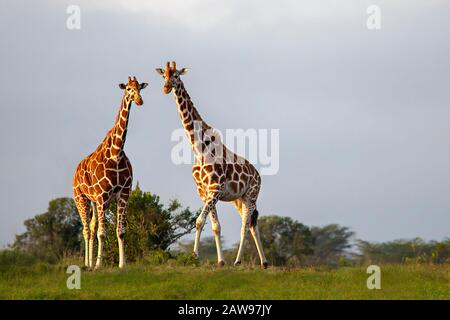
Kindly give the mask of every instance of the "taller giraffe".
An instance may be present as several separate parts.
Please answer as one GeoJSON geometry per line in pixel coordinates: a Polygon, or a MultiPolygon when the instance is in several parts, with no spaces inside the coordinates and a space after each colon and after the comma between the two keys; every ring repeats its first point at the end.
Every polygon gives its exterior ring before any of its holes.
{"type": "Polygon", "coordinates": [[[237,256],[234,264],[239,265],[241,261],[246,234],[249,228],[253,237],[259,254],[261,265],[266,269],[268,264],[263,251],[257,224],[258,212],[256,208],[256,203],[261,183],[260,175],[254,166],[247,160],[231,152],[222,142],[218,133],[203,120],[191,100],[180,77],[188,71],[185,67],[177,71],[175,62],[167,62],[165,71],[162,67],[155,70],[164,77],[163,93],[167,94],[173,91],[181,120],[186,134],[191,144],[196,159],[192,171],[197,190],[203,202],[203,208],[196,221],[196,235],[194,245],[194,254],[198,256],[200,236],[206,220],[205,216],[209,214],[215,238],[219,267],[224,265],[220,236],[221,230],[216,209],[216,204],[219,200],[224,201],[232,201],[241,216],[242,220],[240,243],[237,256]]]}
{"type": "Polygon", "coordinates": [[[144,104],[139,91],[146,87],[147,83],[139,84],[135,77],[129,77],[127,84],[118,84],[124,92],[119,110],[114,125],[109,131],[103,141],[96,150],[81,161],[76,168],[73,179],[73,191],[76,204],[83,226],[83,233],[85,244],[85,265],[89,268],[93,268],[93,256],[95,232],[98,224],[97,236],[98,242],[98,251],[95,269],[101,266],[103,242],[106,235],[105,224],[105,211],[108,207],[111,200],[115,198],[117,202],[117,226],[116,230],[119,248],[119,267],[123,268],[125,264],[124,243],[124,216],[132,183],[132,168],[130,162],[123,149],[124,149],[131,104],[134,100],[137,106],[144,104]],[[91,203],[93,208],[91,213],[91,203]]]}

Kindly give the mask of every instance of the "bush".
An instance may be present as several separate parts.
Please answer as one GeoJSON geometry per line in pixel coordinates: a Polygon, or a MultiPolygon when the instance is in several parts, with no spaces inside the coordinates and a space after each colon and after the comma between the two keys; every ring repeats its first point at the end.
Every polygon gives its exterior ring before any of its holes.
{"type": "MultiPolygon", "coordinates": [[[[263,216],[258,219],[258,225],[260,233],[262,246],[269,264],[277,266],[285,265],[289,264],[298,263],[302,260],[302,256],[307,255],[312,253],[312,238],[310,229],[301,223],[290,218],[272,215],[270,216],[263,216]]],[[[245,243],[243,260],[255,264],[259,264],[259,256],[253,238],[248,231],[245,243]]],[[[239,243],[236,243],[235,247],[231,255],[236,257],[238,249],[239,243]]]]}
{"type": "Polygon", "coordinates": [[[22,251],[11,249],[7,249],[5,250],[1,250],[0,253],[0,267],[3,268],[7,268],[15,266],[29,266],[34,264],[38,261],[37,257],[28,253],[22,251]]]}
{"type": "Polygon", "coordinates": [[[191,253],[181,253],[177,255],[176,258],[177,265],[182,266],[199,266],[200,264],[200,260],[191,253]]]}
{"type": "MultiPolygon", "coordinates": [[[[197,212],[190,211],[189,208],[182,208],[180,203],[176,200],[172,200],[167,207],[160,203],[160,197],[149,192],[143,192],[137,185],[130,195],[125,216],[125,236],[124,240],[126,261],[131,262],[144,258],[145,254],[155,255],[157,253],[148,253],[156,250],[160,252],[168,250],[170,246],[183,236],[189,233],[194,229],[197,212]]],[[[112,203],[106,215],[106,227],[107,231],[104,249],[104,259],[105,263],[114,265],[118,263],[118,246],[116,232],[116,204],[112,203]]],[[[157,259],[166,259],[161,256],[157,259]]]]}
{"type": "Polygon", "coordinates": [[[145,264],[156,265],[161,265],[167,263],[167,262],[171,257],[171,256],[167,251],[159,250],[152,250],[144,254],[144,256],[142,260],[145,264]]]}

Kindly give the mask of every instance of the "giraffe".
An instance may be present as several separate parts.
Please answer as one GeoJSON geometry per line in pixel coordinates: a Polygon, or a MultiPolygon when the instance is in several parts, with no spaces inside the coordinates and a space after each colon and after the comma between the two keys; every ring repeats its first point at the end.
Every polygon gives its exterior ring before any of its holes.
{"type": "Polygon", "coordinates": [[[249,228],[256,244],[262,268],[267,268],[268,264],[261,243],[260,236],[257,224],[258,212],[256,208],[256,203],[260,189],[261,179],[257,170],[248,160],[233,153],[222,143],[219,133],[202,119],[185,88],[180,76],[187,72],[188,68],[176,69],[176,62],[167,62],[166,69],[159,68],[155,69],[164,79],[163,93],[168,94],[173,91],[181,120],[188,139],[192,146],[195,159],[192,172],[198,193],[203,203],[203,207],[196,221],[196,234],[194,244],[194,255],[198,257],[200,237],[206,218],[209,214],[215,239],[219,266],[223,266],[224,262],[220,239],[221,229],[217,214],[216,203],[220,201],[233,202],[242,220],[239,249],[234,264],[240,265],[243,252],[243,245],[249,228]]]}
{"type": "Polygon", "coordinates": [[[140,106],[144,103],[139,91],[149,85],[145,83],[138,83],[135,77],[128,77],[128,84],[118,84],[124,92],[119,110],[114,125],[108,132],[105,138],[95,151],[82,160],[78,165],[73,177],[73,191],[76,204],[83,226],[83,234],[85,245],[85,266],[89,269],[93,268],[93,257],[95,233],[97,228],[98,251],[95,269],[101,267],[103,244],[106,235],[105,224],[105,213],[112,199],[117,199],[117,226],[116,231],[119,247],[119,268],[123,268],[125,264],[124,243],[124,217],[132,182],[132,166],[123,149],[125,143],[131,103],[134,101],[136,105],[140,106]]]}

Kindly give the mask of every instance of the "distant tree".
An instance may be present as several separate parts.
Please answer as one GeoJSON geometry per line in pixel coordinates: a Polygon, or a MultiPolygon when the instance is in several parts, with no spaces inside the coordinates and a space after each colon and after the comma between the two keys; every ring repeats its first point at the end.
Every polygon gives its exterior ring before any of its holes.
{"type": "Polygon", "coordinates": [[[359,256],[361,261],[365,263],[396,263],[411,262],[418,263],[422,262],[441,263],[448,262],[450,259],[450,239],[447,239],[441,242],[435,241],[427,242],[420,238],[415,238],[413,239],[401,239],[388,242],[379,243],[375,243],[362,240],[357,240],[357,246],[360,254],[359,256]]]}
{"type": "MultiPolygon", "coordinates": [[[[217,252],[216,247],[215,238],[211,236],[207,237],[203,237],[200,242],[199,249],[199,255],[201,260],[216,261],[217,259],[217,252]]],[[[189,254],[193,252],[194,241],[189,241],[187,242],[179,243],[178,246],[177,251],[189,254]]],[[[222,236],[222,245],[224,242],[222,236]]]]}
{"type": "MultiPolygon", "coordinates": [[[[162,204],[159,197],[149,192],[143,192],[138,185],[130,194],[126,213],[125,238],[125,253],[128,261],[133,261],[143,256],[147,251],[154,250],[166,250],[183,236],[189,233],[194,229],[197,212],[192,211],[188,208],[182,208],[181,204],[176,200],[172,200],[167,207],[162,204]]],[[[118,249],[116,234],[116,204],[112,203],[106,215],[106,223],[107,235],[104,249],[105,261],[113,263],[118,263],[118,249]]]]}
{"type": "Polygon", "coordinates": [[[82,226],[76,208],[74,201],[70,198],[58,198],[49,202],[49,206],[47,212],[37,215],[31,219],[27,219],[24,223],[26,230],[24,233],[17,235],[15,241],[12,245],[12,248],[27,252],[36,256],[42,259],[53,260],[59,259],[65,254],[80,253],[81,235],[82,226]]]}
{"type": "MultiPolygon", "coordinates": [[[[258,219],[258,225],[260,232],[262,245],[266,256],[270,264],[278,266],[289,264],[300,264],[304,256],[312,253],[312,239],[310,229],[301,223],[289,217],[282,217],[274,215],[263,216],[258,219]]],[[[253,263],[259,263],[259,258],[253,238],[249,232],[245,242],[244,253],[244,259],[253,263]]],[[[236,254],[239,243],[237,243],[233,254],[236,254]]]]}
{"type": "Polygon", "coordinates": [[[348,249],[352,248],[351,240],[355,233],[347,227],[341,226],[337,224],[330,224],[322,227],[312,227],[311,232],[313,243],[312,249],[314,253],[310,260],[311,264],[337,265],[341,259],[348,255],[348,249]]]}

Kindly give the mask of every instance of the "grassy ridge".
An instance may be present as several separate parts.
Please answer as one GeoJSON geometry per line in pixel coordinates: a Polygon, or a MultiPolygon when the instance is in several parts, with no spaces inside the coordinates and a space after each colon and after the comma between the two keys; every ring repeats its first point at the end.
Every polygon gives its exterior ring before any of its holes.
{"type": "Polygon", "coordinates": [[[80,290],[69,290],[66,286],[67,275],[63,266],[53,266],[45,264],[38,264],[33,266],[16,267],[2,270],[0,277],[0,299],[7,299],[450,299],[450,265],[391,265],[381,266],[381,290],[367,290],[366,283],[368,275],[364,267],[348,267],[336,269],[312,268],[287,270],[272,268],[266,270],[244,267],[237,268],[227,267],[220,269],[205,266],[195,267],[148,266],[141,264],[129,265],[126,271],[119,271],[116,267],[94,272],[82,272],[80,290]]]}

